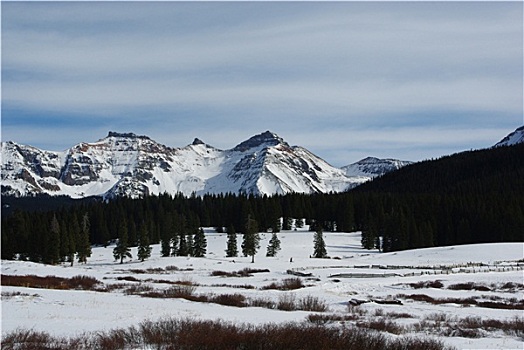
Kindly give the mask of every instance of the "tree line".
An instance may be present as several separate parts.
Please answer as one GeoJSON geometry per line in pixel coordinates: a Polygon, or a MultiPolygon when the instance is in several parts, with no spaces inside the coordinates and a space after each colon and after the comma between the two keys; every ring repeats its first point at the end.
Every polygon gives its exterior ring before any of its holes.
{"type": "MultiPolygon", "coordinates": [[[[292,194],[268,196],[228,193],[186,197],[181,194],[173,195],[165,194],[134,199],[122,197],[108,201],[98,200],[78,201],[58,209],[43,211],[15,210],[8,216],[2,218],[2,259],[18,258],[49,263],[74,260],[86,255],[82,247],[92,244],[106,246],[114,241],[128,247],[141,246],[142,256],[147,258],[148,245],[161,243],[161,256],[202,256],[205,252],[205,237],[201,227],[215,227],[218,232],[227,232],[228,241],[225,248],[227,257],[237,253],[236,233],[261,232],[287,230],[291,228],[291,218],[305,218],[296,222],[297,226],[309,223],[312,230],[348,232],[362,230],[362,245],[366,248],[379,248],[385,252],[424,247],[473,243],[524,241],[524,144],[515,146],[462,153],[411,165],[343,193],[292,194]]],[[[247,237],[254,243],[246,243],[248,248],[241,247],[244,255],[254,256],[251,248],[259,243],[255,237],[247,237]]],[[[124,248],[115,253],[115,259],[123,259],[128,256],[124,248]]],[[[268,250],[269,254],[278,253],[279,243],[274,239],[274,246],[268,250]]],[[[59,199],[47,198],[51,202],[59,199]]]]}

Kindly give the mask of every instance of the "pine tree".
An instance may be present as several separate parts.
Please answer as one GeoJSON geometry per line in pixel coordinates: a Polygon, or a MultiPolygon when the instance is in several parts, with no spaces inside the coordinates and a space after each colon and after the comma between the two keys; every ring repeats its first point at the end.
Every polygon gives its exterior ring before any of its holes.
{"type": "Polygon", "coordinates": [[[152,248],[150,247],[148,234],[147,229],[145,224],[142,224],[140,228],[140,233],[138,251],[138,259],[143,262],[144,260],[148,259],[151,255],[152,248]]]}
{"type": "Polygon", "coordinates": [[[60,226],[55,214],[53,217],[51,220],[49,232],[48,237],[48,243],[44,260],[45,263],[52,264],[56,264],[60,262],[60,226]]]}
{"type": "Polygon", "coordinates": [[[90,225],[89,216],[86,212],[82,218],[82,222],[80,231],[77,240],[77,257],[79,263],[87,263],[87,258],[91,256],[92,251],[91,246],[89,239],[90,225]]]}
{"type": "Polygon", "coordinates": [[[298,228],[302,228],[304,226],[304,222],[302,218],[298,218],[300,219],[296,219],[295,222],[295,227],[298,228]]]}
{"type": "Polygon", "coordinates": [[[276,255],[281,248],[280,245],[281,243],[278,237],[276,232],[273,232],[273,233],[268,245],[267,250],[266,256],[268,257],[272,257],[276,256],[276,255]]]}
{"type": "Polygon", "coordinates": [[[202,228],[200,228],[195,235],[193,245],[193,256],[198,257],[202,257],[206,254],[207,242],[204,232],[202,228]]]}
{"type": "Polygon", "coordinates": [[[292,224],[293,219],[290,217],[283,217],[282,224],[282,230],[291,230],[292,224]]]}
{"type": "Polygon", "coordinates": [[[260,246],[259,245],[260,238],[258,234],[258,225],[257,221],[251,218],[251,215],[248,215],[246,222],[242,245],[242,251],[245,256],[252,256],[252,263],[254,263],[254,256],[260,246]]]}
{"type": "Polygon", "coordinates": [[[194,244],[194,234],[192,233],[188,233],[186,237],[187,247],[187,255],[190,256],[194,256],[194,250],[193,252],[194,244]]]}
{"type": "Polygon", "coordinates": [[[122,219],[120,223],[119,230],[119,234],[117,246],[114,248],[113,253],[115,260],[120,260],[121,265],[126,257],[132,259],[132,257],[128,243],[128,239],[127,224],[125,220],[126,219],[122,219]]]}
{"type": "Polygon", "coordinates": [[[237,240],[237,236],[233,225],[229,225],[227,231],[227,242],[226,257],[234,257],[238,256],[237,240]]]}
{"type": "Polygon", "coordinates": [[[318,225],[317,229],[314,235],[314,250],[313,257],[316,258],[323,258],[327,257],[327,253],[323,236],[321,225],[318,225]]]}
{"type": "Polygon", "coordinates": [[[161,232],[161,238],[160,236],[161,242],[161,256],[164,257],[169,257],[171,254],[171,248],[172,250],[171,244],[173,235],[172,232],[174,231],[173,226],[173,220],[171,216],[167,216],[166,221],[165,219],[166,225],[166,226],[161,232]]]}
{"type": "Polygon", "coordinates": [[[178,256],[188,256],[189,254],[188,243],[187,245],[186,235],[182,233],[178,235],[178,240],[179,240],[178,244],[178,248],[176,254],[178,256]]]}

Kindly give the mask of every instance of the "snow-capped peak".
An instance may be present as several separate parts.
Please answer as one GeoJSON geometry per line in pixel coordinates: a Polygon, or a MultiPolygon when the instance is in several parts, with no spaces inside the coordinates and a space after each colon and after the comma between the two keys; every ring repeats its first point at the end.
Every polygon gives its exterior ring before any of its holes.
{"type": "Polygon", "coordinates": [[[343,167],[341,169],[345,172],[346,176],[365,176],[373,178],[395,170],[397,170],[404,166],[411,164],[413,162],[393,159],[381,159],[374,157],[367,157],[357,162],[343,167]]]}
{"type": "Polygon", "coordinates": [[[522,126],[518,128],[513,132],[508,135],[495,145],[494,147],[507,146],[516,145],[514,144],[524,143],[524,126],[522,126]]]}
{"type": "MultiPolygon", "coordinates": [[[[25,195],[36,193],[45,193],[53,195],[67,195],[74,198],[90,196],[129,196],[134,197],[151,194],[170,193],[196,194],[219,193],[285,194],[291,192],[307,193],[318,192],[337,192],[346,190],[372,178],[376,172],[364,171],[356,176],[348,175],[341,169],[333,167],[306,149],[299,146],[291,146],[275,133],[267,131],[252,137],[229,150],[220,150],[206,144],[196,137],[191,145],[181,148],[172,148],[156,142],[148,137],[130,133],[111,132],[104,138],[92,143],[82,142],[63,152],[50,152],[12,143],[2,143],[2,189],[4,194],[25,195]]],[[[368,167],[381,162],[369,158],[368,167]]],[[[389,170],[382,167],[381,173],[389,170]]]]}

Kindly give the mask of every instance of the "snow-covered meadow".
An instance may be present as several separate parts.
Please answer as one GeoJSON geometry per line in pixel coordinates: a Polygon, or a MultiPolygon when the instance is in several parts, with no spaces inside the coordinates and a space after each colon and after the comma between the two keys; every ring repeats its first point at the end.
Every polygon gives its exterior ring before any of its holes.
{"type": "MultiPolygon", "coordinates": [[[[88,332],[128,327],[144,321],[171,318],[209,319],[252,324],[295,322],[308,322],[308,315],[321,314],[334,319],[353,314],[355,318],[326,324],[364,324],[380,319],[391,321],[400,327],[401,331],[389,333],[392,337],[407,335],[438,338],[450,345],[466,349],[522,349],[524,332],[505,332],[500,329],[481,328],[468,337],[461,320],[479,321],[488,320],[523,323],[523,311],[519,306],[524,298],[523,275],[524,243],[483,244],[421,249],[392,253],[363,250],[360,246],[360,233],[324,233],[329,260],[309,258],[313,251],[313,233],[303,229],[278,233],[282,249],[276,257],[265,257],[266,250],[271,234],[262,232],[260,247],[253,264],[250,257],[225,258],[226,235],[205,229],[208,245],[206,258],[174,257],[160,257],[160,247],[155,245],[150,259],[143,262],[136,261],[137,249],[132,249],[133,259],[121,264],[114,261],[111,247],[95,247],[86,265],[49,266],[27,262],[2,261],[2,275],[28,275],[70,277],[81,275],[94,277],[107,286],[120,284],[120,288],[108,292],[92,291],[44,289],[2,286],[2,335],[21,328],[44,331],[60,336],[75,336],[88,332]],[[250,300],[259,299],[277,301],[287,298],[297,300],[311,296],[325,303],[329,310],[321,313],[306,311],[286,311],[261,307],[235,307],[176,298],[153,298],[123,293],[130,286],[146,286],[153,290],[164,290],[173,286],[167,282],[181,282],[194,285],[196,295],[241,294],[250,300]],[[286,291],[265,288],[273,283],[278,284],[289,278],[297,278],[290,271],[299,274],[305,288],[286,291]],[[266,270],[247,277],[227,276],[216,271],[235,272],[246,268],[266,270]],[[505,309],[480,306],[482,302],[518,305],[505,309]],[[477,288],[447,288],[469,282],[477,288]],[[419,299],[415,295],[423,295],[438,302],[419,299]],[[474,304],[460,303],[461,300],[475,300],[474,304]],[[362,305],[348,308],[349,301],[362,305]]],[[[241,235],[237,241],[240,248],[241,235]]]]}

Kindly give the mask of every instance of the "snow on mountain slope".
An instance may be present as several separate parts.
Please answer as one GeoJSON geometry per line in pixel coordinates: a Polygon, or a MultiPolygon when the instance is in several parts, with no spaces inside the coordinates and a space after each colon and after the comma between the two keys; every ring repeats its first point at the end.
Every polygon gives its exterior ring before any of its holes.
{"type": "Polygon", "coordinates": [[[123,195],[137,197],[142,195],[168,193],[175,194],[180,192],[186,195],[212,193],[225,193],[282,194],[290,192],[310,193],[315,192],[343,191],[369,178],[347,177],[341,169],[333,167],[306,149],[298,146],[291,146],[276,134],[266,131],[247,140],[229,150],[219,150],[196,138],[192,144],[182,148],[171,148],[158,143],[148,137],[127,133],[110,132],[107,137],[93,143],[81,143],[63,152],[43,151],[30,146],[19,145],[13,142],[2,143],[2,190],[3,194],[24,195],[43,193],[54,195],[65,195],[76,198],[96,195],[110,197],[123,195]]]}
{"type": "Polygon", "coordinates": [[[373,178],[398,169],[407,165],[412,164],[412,162],[408,161],[404,161],[393,159],[380,159],[373,157],[367,157],[357,162],[341,168],[345,173],[346,176],[353,177],[363,177],[369,179],[370,177],[373,178]]]}
{"type": "Polygon", "coordinates": [[[508,135],[495,145],[494,147],[505,146],[509,146],[521,143],[524,143],[524,126],[522,126],[518,128],[513,132],[508,135]]]}

